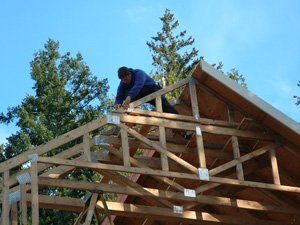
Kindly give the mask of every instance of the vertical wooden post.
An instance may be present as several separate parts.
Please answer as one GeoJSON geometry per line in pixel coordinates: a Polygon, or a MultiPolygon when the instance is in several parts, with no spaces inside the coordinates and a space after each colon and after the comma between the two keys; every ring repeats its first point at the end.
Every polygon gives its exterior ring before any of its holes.
{"type": "Polygon", "coordinates": [[[123,160],[124,166],[126,166],[130,167],[130,155],[128,139],[128,135],[127,131],[126,131],[123,129],[121,129],[121,138],[122,144],[123,156],[123,160]]]}
{"type": "MultiPolygon", "coordinates": [[[[235,159],[240,157],[240,152],[239,148],[238,139],[236,136],[232,136],[232,140],[233,154],[235,159]]],[[[239,163],[236,165],[237,177],[239,180],[244,180],[244,176],[243,171],[242,163],[239,163]]]]}
{"type": "Polygon", "coordinates": [[[228,116],[228,121],[230,122],[234,122],[235,112],[233,108],[229,106],[227,106],[228,116]]]}
{"type": "Polygon", "coordinates": [[[198,120],[200,119],[199,109],[197,95],[196,86],[194,78],[191,78],[189,82],[189,88],[191,101],[191,105],[194,118],[198,120]]]}
{"type": "Polygon", "coordinates": [[[18,208],[17,203],[13,203],[15,204],[12,204],[11,211],[11,225],[18,225],[18,208]]]}
{"type": "Polygon", "coordinates": [[[37,161],[35,160],[31,160],[31,166],[30,170],[31,180],[31,192],[32,200],[31,198],[32,204],[31,202],[32,216],[32,225],[39,225],[39,202],[38,183],[38,178],[37,161]]]}
{"type": "Polygon", "coordinates": [[[273,177],[274,184],[276,184],[280,185],[280,177],[279,173],[277,160],[276,155],[276,153],[274,149],[271,149],[269,152],[270,159],[271,161],[271,165],[273,177]]]}
{"type": "Polygon", "coordinates": [[[90,225],[91,223],[94,212],[95,207],[98,199],[98,195],[99,194],[95,193],[91,196],[93,197],[91,198],[89,207],[87,213],[84,225],[90,225]]]}
{"type": "Polygon", "coordinates": [[[114,224],[111,214],[109,210],[105,199],[103,195],[104,194],[100,194],[100,198],[102,202],[106,215],[107,216],[110,223],[110,225],[114,225],[114,224]]]}
{"type": "Polygon", "coordinates": [[[20,184],[21,199],[20,203],[21,213],[21,221],[22,225],[27,225],[27,207],[26,190],[26,185],[24,184],[20,184]]]}
{"type": "MultiPolygon", "coordinates": [[[[165,127],[161,126],[159,126],[159,137],[161,146],[166,149],[166,136],[165,127]]],[[[162,170],[168,171],[169,170],[168,159],[166,155],[165,154],[161,154],[161,158],[162,170]]],[[[158,96],[156,99],[156,110],[159,112],[163,112],[162,107],[162,103],[161,96],[158,96]]]]}
{"type": "Polygon", "coordinates": [[[99,216],[99,212],[97,208],[95,206],[94,212],[94,216],[96,219],[96,221],[97,225],[101,225],[101,220],[99,216]]]}
{"type": "MultiPolygon", "coordinates": [[[[192,109],[193,113],[193,117],[197,120],[200,120],[200,116],[198,102],[196,86],[194,78],[191,78],[189,82],[189,87],[191,102],[192,109]]],[[[196,133],[197,149],[198,153],[199,167],[202,168],[206,168],[206,163],[204,147],[203,140],[202,132],[200,126],[198,127],[196,127],[196,133]]]]}
{"type": "Polygon", "coordinates": [[[2,204],[2,225],[8,224],[7,223],[8,220],[9,222],[9,213],[10,209],[9,198],[9,186],[8,182],[9,178],[9,170],[5,170],[3,174],[3,184],[2,197],[3,195],[2,204]]]}
{"type": "Polygon", "coordinates": [[[90,140],[89,135],[89,133],[87,133],[83,135],[83,144],[84,152],[85,160],[87,161],[91,161],[90,143],[89,140],[90,140]]]}
{"type": "Polygon", "coordinates": [[[196,127],[196,135],[197,149],[198,153],[199,167],[202,168],[206,168],[206,161],[204,147],[203,141],[202,132],[200,127],[196,127]]]}

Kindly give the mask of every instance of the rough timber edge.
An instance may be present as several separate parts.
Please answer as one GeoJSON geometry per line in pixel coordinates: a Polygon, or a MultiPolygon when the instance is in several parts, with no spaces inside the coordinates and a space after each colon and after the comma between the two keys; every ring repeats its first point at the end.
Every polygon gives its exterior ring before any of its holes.
{"type": "MultiPolygon", "coordinates": [[[[201,60],[194,70],[192,76],[199,80],[203,79],[205,84],[205,76],[207,76],[219,83],[223,86],[236,94],[240,97],[245,101],[249,102],[253,106],[264,113],[266,117],[270,117],[278,123],[291,131],[296,135],[300,136],[300,125],[295,121],[266,102],[248,90],[226,76],[222,72],[217,70],[206,62],[201,60]]],[[[280,131],[279,133],[284,136],[280,131]]],[[[298,141],[298,146],[300,144],[298,141]]],[[[265,124],[268,125],[270,124],[265,124]]]]}

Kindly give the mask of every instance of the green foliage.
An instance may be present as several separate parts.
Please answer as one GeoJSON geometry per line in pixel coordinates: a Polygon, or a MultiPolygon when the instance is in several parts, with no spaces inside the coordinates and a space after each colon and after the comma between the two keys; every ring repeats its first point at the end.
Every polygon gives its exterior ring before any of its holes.
{"type": "MultiPolygon", "coordinates": [[[[160,19],[162,22],[162,30],[158,32],[156,36],[151,38],[152,40],[146,44],[149,46],[152,55],[154,70],[152,74],[155,80],[161,83],[162,87],[176,83],[189,75],[194,67],[203,57],[198,58],[198,51],[193,47],[194,39],[192,36],[186,37],[187,31],[176,32],[179,25],[178,20],[175,20],[174,15],[167,8],[160,19]]],[[[247,85],[245,81],[245,77],[237,70],[232,68],[230,72],[225,73],[222,71],[223,63],[221,61],[216,67],[216,63],[212,65],[232,79],[236,81],[247,89],[247,85]]],[[[166,95],[167,98],[172,100],[178,98],[182,89],[178,89],[166,95]]]]}
{"type": "MultiPolygon", "coordinates": [[[[19,127],[19,131],[12,135],[7,140],[7,144],[0,146],[1,154],[1,162],[8,159],[27,150],[28,148],[42,144],[58,136],[97,118],[111,109],[113,105],[111,100],[106,96],[109,88],[107,79],[100,80],[92,74],[80,53],[73,57],[68,53],[61,55],[59,51],[59,43],[49,39],[43,49],[35,53],[33,61],[31,63],[31,77],[34,82],[34,95],[27,95],[18,106],[10,107],[6,114],[0,113],[0,122],[8,124],[14,123],[19,127]]],[[[56,212],[52,210],[40,210],[41,220],[40,224],[73,224],[77,214],[69,212],[56,212]]],[[[63,189],[44,189],[43,193],[60,196],[81,197],[86,192],[63,189]]],[[[67,178],[71,179],[88,180],[99,181],[99,175],[90,171],[83,171],[80,173],[74,173],[67,178]]],[[[55,151],[60,151],[72,146],[68,143],[55,151]]],[[[82,140],[75,140],[73,144],[82,140]]]]}
{"type": "MultiPolygon", "coordinates": [[[[296,103],[294,104],[299,105],[300,105],[300,96],[294,96],[295,99],[296,97],[296,103]]],[[[300,82],[299,80],[297,86],[300,87],[300,82]]]]}
{"type": "Polygon", "coordinates": [[[35,95],[29,95],[24,98],[20,105],[9,108],[6,114],[0,113],[0,122],[5,123],[12,123],[16,120],[16,124],[20,129],[16,134],[12,135],[8,138],[8,144],[5,145],[3,153],[6,160],[26,150],[30,147],[39,145],[48,141],[87,122],[97,118],[111,108],[111,102],[107,96],[109,87],[106,79],[100,80],[92,74],[89,68],[84,61],[79,52],[74,59],[69,52],[61,56],[59,52],[59,43],[49,39],[44,49],[36,53],[34,59],[31,63],[31,77],[34,82],[33,90],[35,91],[35,95]]]}
{"type": "Polygon", "coordinates": [[[245,81],[245,77],[241,74],[239,72],[237,69],[233,68],[229,73],[228,71],[226,75],[230,78],[234,80],[238,83],[242,85],[243,87],[247,88],[247,85],[245,81]]]}
{"type": "MultiPolygon", "coordinates": [[[[151,72],[153,76],[156,81],[160,82],[163,87],[177,82],[188,76],[198,60],[196,59],[198,52],[193,46],[194,42],[193,36],[186,37],[186,31],[176,32],[179,25],[178,20],[175,20],[174,15],[169,11],[171,10],[166,9],[163,16],[160,19],[163,23],[161,31],[156,33],[158,34],[154,37],[152,37],[150,42],[147,42],[147,44],[150,49],[152,56],[153,61],[152,65],[155,67],[155,71],[151,72]]],[[[180,92],[178,90],[171,94],[167,94],[168,99],[175,99],[179,97],[180,92]]]]}
{"type": "Polygon", "coordinates": [[[229,73],[228,71],[226,74],[222,71],[222,69],[224,65],[222,62],[219,62],[218,66],[215,65],[217,64],[212,64],[213,67],[216,67],[217,70],[219,70],[233,80],[234,80],[245,88],[247,88],[247,84],[245,80],[245,78],[243,74],[239,74],[241,73],[237,70],[238,69],[232,68],[229,73]]]}

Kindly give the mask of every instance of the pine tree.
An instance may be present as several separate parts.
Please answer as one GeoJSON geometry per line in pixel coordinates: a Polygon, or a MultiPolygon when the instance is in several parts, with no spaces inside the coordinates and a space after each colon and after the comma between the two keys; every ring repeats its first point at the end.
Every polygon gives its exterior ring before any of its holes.
{"type": "MultiPolygon", "coordinates": [[[[296,97],[296,103],[294,104],[299,105],[300,105],[300,96],[294,96],[295,99],[296,97]]],[[[297,86],[300,87],[300,82],[299,80],[297,86]]]]}
{"type": "MultiPolygon", "coordinates": [[[[154,70],[152,73],[153,78],[160,83],[162,87],[173,84],[185,78],[190,74],[194,67],[203,57],[198,58],[198,50],[193,46],[194,42],[194,38],[192,36],[186,37],[187,31],[176,32],[179,26],[178,20],[175,20],[174,16],[169,9],[166,9],[163,15],[160,19],[162,22],[162,30],[158,32],[156,36],[151,38],[152,40],[146,44],[149,46],[152,55],[154,70]]],[[[225,73],[222,71],[223,63],[219,61],[219,65],[211,64],[217,69],[246,88],[247,86],[245,78],[238,70],[233,68],[230,72],[225,73]]],[[[172,100],[178,98],[182,90],[181,88],[165,95],[167,98],[172,100]]]]}
{"type": "MultiPolygon", "coordinates": [[[[163,23],[161,32],[157,32],[157,36],[151,38],[152,40],[146,44],[149,46],[153,61],[152,65],[156,68],[152,73],[155,80],[159,82],[163,87],[177,82],[182,79],[187,77],[197,62],[197,58],[198,52],[193,46],[194,42],[194,38],[192,36],[186,37],[187,33],[186,30],[178,32],[177,31],[179,24],[178,20],[175,20],[174,16],[169,9],[166,9],[163,16],[160,19],[163,23]]],[[[172,94],[167,94],[167,97],[170,99],[178,98],[180,93],[179,91],[172,94]]]]}
{"type": "MultiPolygon", "coordinates": [[[[49,39],[45,45],[43,50],[37,51],[31,64],[31,77],[34,82],[34,95],[27,95],[18,106],[9,108],[6,114],[0,113],[0,122],[9,124],[15,122],[19,129],[16,133],[10,136],[7,140],[7,144],[0,146],[1,150],[1,161],[6,160],[29,149],[31,147],[42,144],[58,136],[97,118],[112,108],[112,101],[108,98],[107,93],[109,88],[107,79],[100,80],[93,75],[80,53],[73,58],[69,52],[63,55],[59,54],[59,43],[49,39]]],[[[66,212],[57,212],[50,210],[40,210],[41,219],[40,224],[59,224],[64,225],[69,224],[73,224],[77,214],[66,212]]],[[[61,196],[70,196],[81,197],[85,193],[81,191],[72,191],[64,189],[44,189],[42,193],[49,193],[61,196]]],[[[90,171],[84,171],[84,173],[76,174],[72,174],[72,176],[80,176],[86,180],[91,180],[99,179],[99,175],[95,174],[90,171]]],[[[62,151],[69,146],[64,146],[55,151],[62,151]]]]}

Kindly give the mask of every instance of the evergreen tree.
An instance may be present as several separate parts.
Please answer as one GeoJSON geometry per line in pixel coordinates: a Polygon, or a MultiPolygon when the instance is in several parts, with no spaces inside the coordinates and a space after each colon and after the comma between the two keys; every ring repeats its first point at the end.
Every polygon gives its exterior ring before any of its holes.
{"type": "MultiPolygon", "coordinates": [[[[300,105],[300,96],[294,96],[295,99],[296,97],[296,103],[294,104],[299,105],[300,105]]],[[[297,86],[300,87],[300,82],[299,80],[297,86]]]]}
{"type": "MultiPolygon", "coordinates": [[[[31,64],[31,77],[34,82],[34,95],[27,95],[22,101],[20,105],[9,108],[6,114],[0,113],[0,122],[9,124],[14,122],[21,129],[7,139],[7,144],[1,145],[1,161],[6,160],[29,149],[31,147],[42,144],[58,136],[97,118],[102,114],[106,113],[112,106],[112,101],[106,96],[109,88],[107,79],[100,80],[95,76],[91,72],[80,53],[73,58],[69,52],[63,55],[59,54],[59,43],[49,39],[45,45],[43,50],[37,51],[31,64]]],[[[41,218],[40,224],[73,224],[76,214],[64,212],[57,213],[49,210],[40,210],[41,218]]],[[[66,195],[70,196],[81,197],[84,192],[61,189],[46,189],[42,192],[63,196],[66,195]]],[[[98,175],[89,171],[85,171],[84,173],[72,176],[82,176],[81,179],[90,180],[99,179],[98,175]]],[[[56,151],[61,151],[69,146],[64,146],[56,151]]]]}
{"type": "MultiPolygon", "coordinates": [[[[163,87],[177,82],[184,78],[186,78],[194,67],[198,60],[197,59],[198,51],[193,46],[194,42],[194,38],[192,36],[186,37],[187,33],[186,31],[176,32],[179,25],[178,20],[175,20],[174,16],[169,9],[166,9],[163,16],[159,19],[163,22],[162,31],[157,32],[157,36],[150,38],[153,39],[149,42],[147,44],[152,54],[153,63],[151,64],[155,67],[155,71],[152,74],[155,80],[161,83],[163,87]]],[[[167,97],[170,99],[178,98],[180,93],[179,90],[172,95],[167,93],[167,97]]]]}
{"type": "MultiPolygon", "coordinates": [[[[160,19],[162,22],[162,30],[154,37],[152,37],[150,42],[146,42],[152,55],[154,70],[152,74],[155,80],[161,83],[162,86],[171,85],[188,76],[194,67],[203,57],[198,58],[198,50],[193,46],[194,42],[194,38],[192,36],[186,37],[187,31],[176,32],[179,25],[178,20],[175,20],[174,16],[169,9],[166,9],[163,15],[160,19]]],[[[245,87],[247,87],[244,76],[236,69],[231,69],[231,71],[226,73],[222,72],[223,63],[220,61],[218,65],[214,64],[212,65],[229,77],[245,87]]],[[[178,89],[173,92],[166,95],[167,99],[178,99],[182,89],[178,89]]]]}

